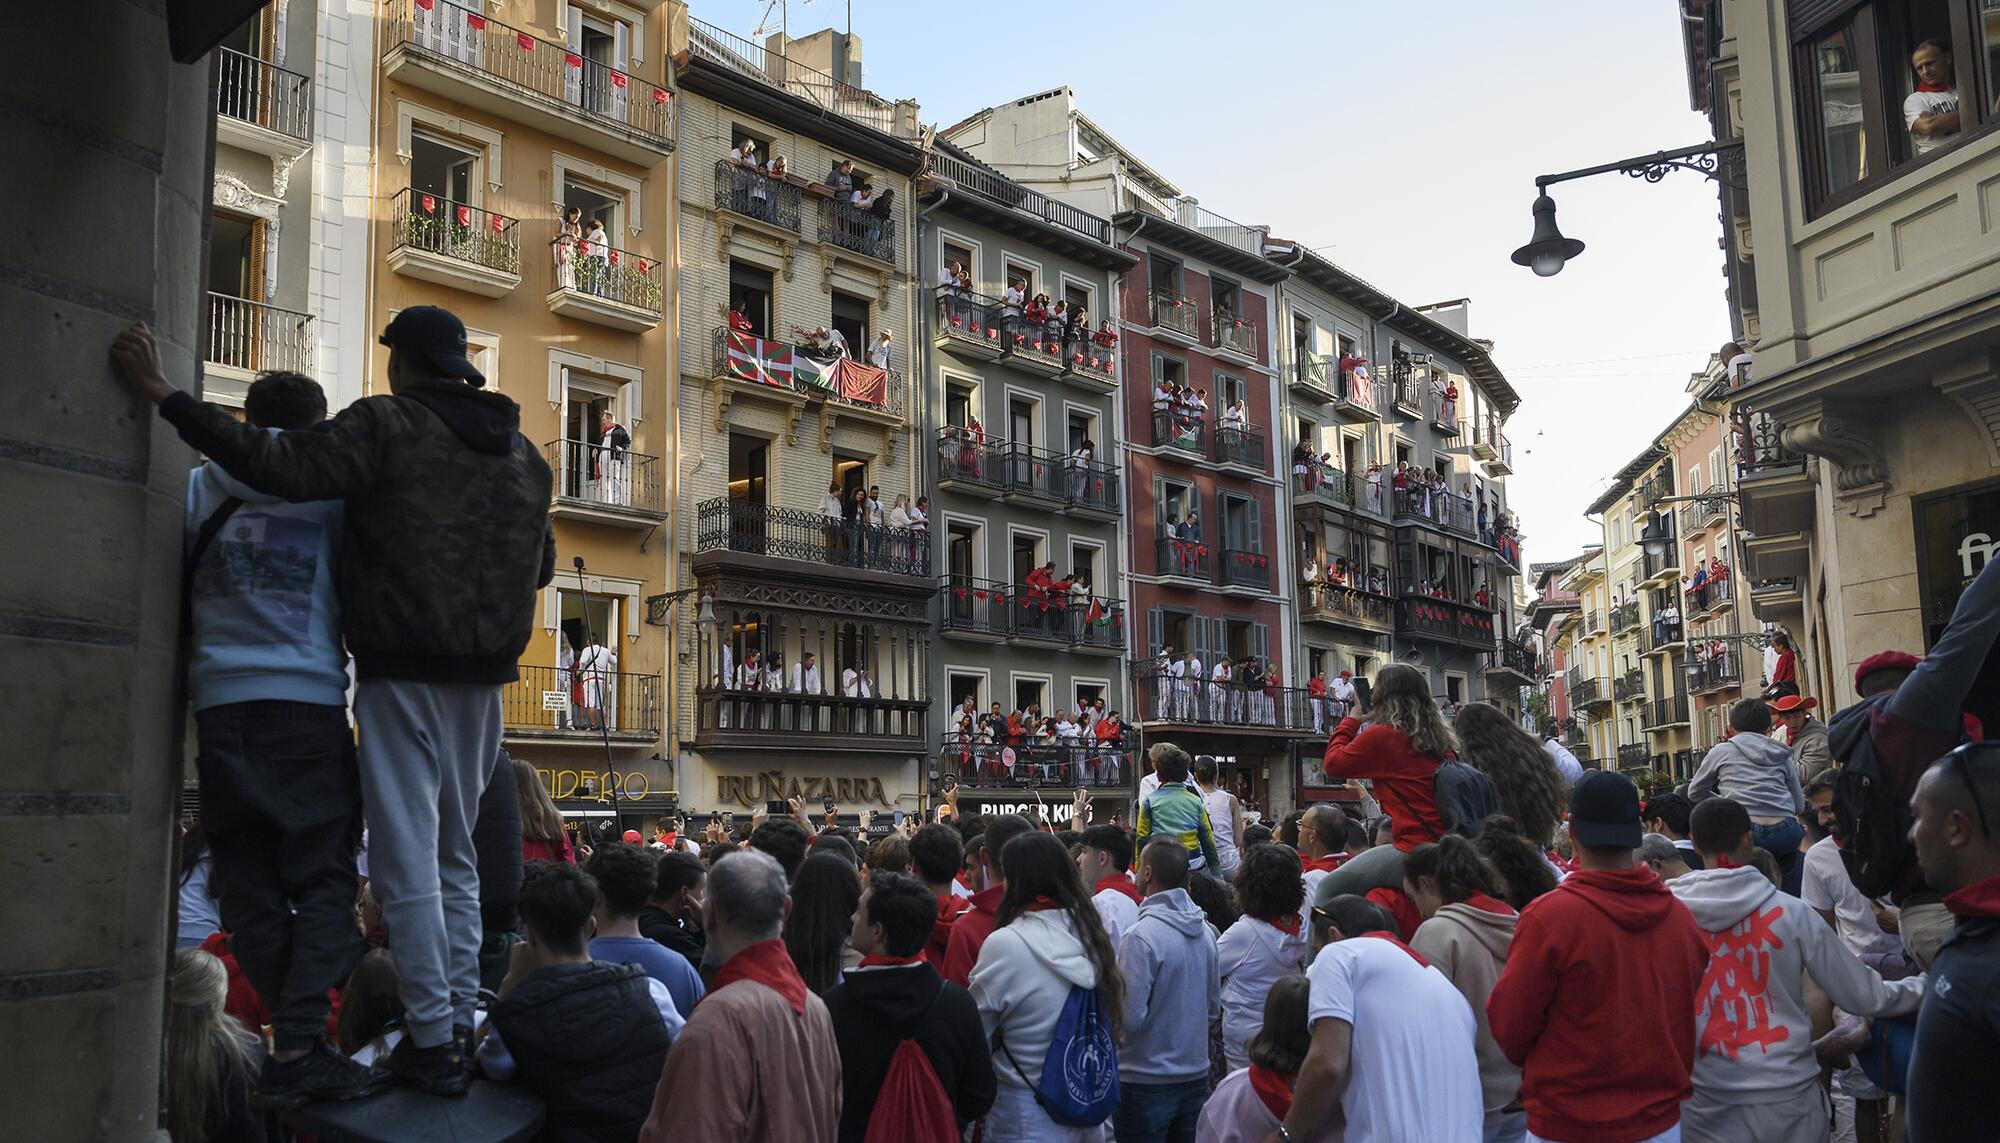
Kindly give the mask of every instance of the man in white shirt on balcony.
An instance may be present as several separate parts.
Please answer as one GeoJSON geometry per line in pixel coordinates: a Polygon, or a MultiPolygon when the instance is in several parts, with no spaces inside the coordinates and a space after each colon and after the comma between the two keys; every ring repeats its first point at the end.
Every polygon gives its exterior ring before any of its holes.
{"type": "Polygon", "coordinates": [[[611,681],[617,670],[617,657],[614,651],[593,640],[577,656],[574,668],[582,678],[585,725],[593,730],[605,727],[611,694],[611,681]]]}
{"type": "Polygon", "coordinates": [[[891,331],[883,330],[878,335],[868,354],[869,364],[886,372],[890,369],[892,343],[893,339],[891,331]]]}
{"type": "Polygon", "coordinates": [[[1342,670],[1330,685],[1331,700],[1334,705],[1333,715],[1337,719],[1345,719],[1353,709],[1356,698],[1356,693],[1352,678],[1352,672],[1342,670]]]}
{"type": "Polygon", "coordinates": [[[842,331],[837,327],[822,329],[821,333],[826,352],[833,357],[846,358],[851,356],[850,348],[842,331]]]}
{"type": "Polygon", "coordinates": [[[1952,54],[1939,40],[1924,40],[1912,53],[1911,62],[1918,81],[1914,90],[1904,101],[1904,114],[1915,154],[1921,156],[1947,144],[1962,129],[1952,54]]]}
{"type": "Polygon", "coordinates": [[[872,681],[865,666],[858,663],[843,671],[842,679],[843,695],[848,698],[868,699],[874,697],[872,681]]]}
{"type": "Polygon", "coordinates": [[[811,694],[820,694],[822,686],[821,674],[813,652],[807,651],[802,654],[800,661],[792,666],[789,688],[792,693],[811,694]]]}

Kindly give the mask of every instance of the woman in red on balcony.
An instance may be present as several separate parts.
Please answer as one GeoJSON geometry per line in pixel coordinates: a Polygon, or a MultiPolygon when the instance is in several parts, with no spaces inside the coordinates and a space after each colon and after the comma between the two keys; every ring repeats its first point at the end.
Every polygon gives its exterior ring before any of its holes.
{"type": "Polygon", "coordinates": [[[1771,685],[1763,697],[1767,699],[1774,699],[1789,695],[1801,695],[1796,674],[1796,654],[1789,636],[1782,631],[1772,634],[1771,646],[1777,653],[1776,663],[1771,670],[1771,685]]]}
{"type": "Polygon", "coordinates": [[[1387,664],[1375,674],[1369,707],[1360,718],[1348,716],[1335,727],[1322,762],[1328,780],[1371,779],[1375,796],[1393,823],[1393,845],[1373,847],[1327,875],[1318,885],[1316,900],[1322,902],[1336,895],[1401,888],[1403,854],[1419,845],[1439,839],[1447,830],[1433,790],[1438,766],[1457,746],[1431,695],[1426,677],[1409,665],[1387,664]]]}
{"type": "Polygon", "coordinates": [[[730,330],[735,333],[748,335],[755,331],[750,319],[745,315],[746,303],[743,299],[738,299],[730,308],[727,320],[730,330]]]}

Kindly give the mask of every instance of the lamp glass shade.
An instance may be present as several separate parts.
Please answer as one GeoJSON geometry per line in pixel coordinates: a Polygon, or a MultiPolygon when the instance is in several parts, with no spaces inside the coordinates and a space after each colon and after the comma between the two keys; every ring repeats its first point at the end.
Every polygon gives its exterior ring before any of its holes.
{"type": "Polygon", "coordinates": [[[1551,197],[1545,193],[1538,196],[1533,205],[1534,230],[1530,242],[1512,253],[1512,262],[1529,267],[1539,276],[1548,277],[1557,274],[1567,261],[1579,255],[1585,247],[1583,242],[1562,236],[1555,218],[1556,205],[1551,197]]]}
{"type": "Polygon", "coordinates": [[[717,625],[717,619],[711,596],[702,596],[697,615],[697,625],[703,632],[713,632],[717,625]]]}

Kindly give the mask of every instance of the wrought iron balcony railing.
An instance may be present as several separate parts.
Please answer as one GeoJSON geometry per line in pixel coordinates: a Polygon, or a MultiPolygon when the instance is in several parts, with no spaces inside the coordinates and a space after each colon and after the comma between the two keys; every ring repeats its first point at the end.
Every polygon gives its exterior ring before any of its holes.
{"type": "Polygon", "coordinates": [[[1009,607],[1010,585],[1003,582],[967,576],[947,575],[940,580],[941,628],[945,633],[975,634],[1003,638],[1012,632],[1012,613],[1009,607]]]}
{"type": "Polygon", "coordinates": [[[564,235],[559,227],[550,233],[556,287],[620,303],[656,316],[661,314],[664,300],[664,268],[659,261],[608,245],[564,235]]]}
{"type": "Polygon", "coordinates": [[[1211,581],[1211,552],[1205,541],[1196,539],[1172,537],[1162,534],[1156,537],[1156,574],[1162,576],[1174,576],[1197,579],[1207,583],[1211,581]]]}
{"type": "Polygon", "coordinates": [[[1698,650],[1698,658],[1687,666],[1688,692],[1698,694],[1742,685],[1740,653],[1732,648],[1712,651],[1698,650]]]}
{"type": "Polygon", "coordinates": [[[314,316],[248,299],[209,292],[209,343],[207,362],[252,373],[279,370],[312,374],[315,359],[314,316]]]}
{"type": "Polygon", "coordinates": [[[1261,429],[1244,423],[1224,421],[1215,426],[1213,459],[1220,464],[1232,464],[1252,468],[1261,473],[1266,470],[1266,437],[1261,429]]]}
{"type": "Polygon", "coordinates": [[[1050,199],[995,172],[982,168],[940,151],[931,151],[927,157],[932,174],[949,180],[957,186],[1050,223],[1066,228],[1097,242],[1109,242],[1110,223],[1066,203],[1050,199]]]}
{"type": "Polygon", "coordinates": [[[1146,721],[1319,733],[1327,733],[1332,727],[1324,704],[1316,710],[1306,689],[1177,677],[1150,663],[1135,667],[1133,682],[1135,714],[1146,721]]]}
{"type": "Polygon", "coordinates": [[[1270,557],[1261,552],[1247,548],[1237,549],[1224,544],[1219,553],[1220,580],[1224,584],[1270,591],[1272,582],[1270,557]]]}
{"type": "Polygon", "coordinates": [[[1505,670],[1527,679],[1536,679],[1539,674],[1537,657],[1533,648],[1510,638],[1503,637],[1498,648],[1488,654],[1488,669],[1505,670]]]}
{"type": "Polygon", "coordinates": [[[1301,585],[1301,604],[1305,618],[1355,623],[1370,627],[1387,628],[1393,624],[1393,597],[1374,594],[1355,587],[1326,583],[1322,581],[1301,585]]]}
{"type": "Polygon", "coordinates": [[[502,686],[503,724],[508,732],[543,733],[587,738],[605,734],[630,737],[657,735],[662,727],[662,679],[657,675],[525,665],[519,668],[520,679],[502,686]]]}
{"type": "Polygon", "coordinates": [[[942,737],[937,755],[939,775],[952,777],[959,788],[972,790],[1073,789],[1083,786],[1095,792],[1127,789],[1133,784],[1137,744],[1130,732],[1109,741],[1099,741],[1089,727],[1074,740],[1051,743],[1033,742],[1014,745],[949,732],[942,737]]]}
{"type": "Polygon", "coordinates": [[[876,208],[867,208],[832,200],[822,200],[820,206],[820,240],[887,263],[897,263],[896,218],[893,212],[878,213],[876,208]]]}
{"type": "Polygon", "coordinates": [[[1211,314],[1212,344],[1218,348],[1229,350],[1254,359],[1257,355],[1256,328],[1245,316],[1223,307],[1215,307],[1211,314]]]}
{"type": "Polygon", "coordinates": [[[310,77],[227,47],[216,48],[218,81],[215,106],[218,114],[282,134],[294,140],[309,141],[312,136],[312,86],[310,77]]]}
{"type": "Polygon", "coordinates": [[[913,576],[929,576],[928,534],[924,531],[866,524],[850,518],[836,518],[729,498],[716,498],[698,506],[697,552],[722,550],[913,576]]]}
{"type": "Polygon", "coordinates": [[[715,207],[799,234],[802,229],[801,209],[802,191],[799,185],[725,158],[717,160],[715,167],[715,207]]]}
{"type": "Polygon", "coordinates": [[[1198,337],[1197,307],[1191,299],[1173,292],[1155,289],[1148,292],[1149,323],[1152,327],[1172,331],[1192,340],[1198,337]]]}
{"type": "Polygon", "coordinates": [[[1405,595],[1397,601],[1397,631],[1413,636],[1455,643],[1488,650],[1494,645],[1496,632],[1493,612],[1485,608],[1421,595],[1405,595]]]}
{"type": "Polygon", "coordinates": [[[1172,447],[1199,455],[1206,453],[1205,440],[1208,434],[1206,417],[1202,413],[1185,408],[1177,407],[1161,409],[1156,407],[1153,411],[1151,444],[1156,447],[1172,447]]]}
{"type": "Polygon", "coordinates": [[[558,440],[545,445],[545,456],[555,476],[554,496],[614,511],[626,511],[665,516],[667,508],[660,458],[627,450],[616,452],[599,444],[584,441],[558,440]]]}
{"type": "Polygon", "coordinates": [[[1677,692],[1668,697],[1654,699],[1648,703],[1643,721],[1644,728],[1649,730],[1687,723],[1689,719],[1689,710],[1686,692],[1677,692]]]}
{"type": "Polygon", "coordinates": [[[521,269],[518,219],[409,188],[393,196],[391,249],[406,248],[427,252],[499,272],[518,275],[521,269]]]}
{"type": "Polygon", "coordinates": [[[1635,668],[1614,679],[1612,688],[1614,700],[1621,702],[1643,699],[1645,695],[1644,674],[1639,669],[1635,668]]]}
{"type": "Polygon", "coordinates": [[[839,358],[827,356],[804,346],[772,338],[761,338],[722,326],[713,330],[712,376],[774,387],[804,394],[809,398],[900,417],[908,406],[904,375],[895,368],[878,375],[869,366],[854,374],[851,384],[842,379],[839,358]]]}

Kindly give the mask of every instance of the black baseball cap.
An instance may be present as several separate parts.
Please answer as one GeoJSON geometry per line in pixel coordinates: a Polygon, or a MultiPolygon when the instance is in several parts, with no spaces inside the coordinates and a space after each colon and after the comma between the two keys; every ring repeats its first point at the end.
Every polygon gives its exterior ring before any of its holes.
{"type": "Polygon", "coordinates": [[[413,353],[445,375],[461,378],[476,388],[485,386],[485,378],[467,357],[467,334],[462,321],[450,311],[437,306],[415,306],[399,311],[377,339],[381,345],[413,353]]]}
{"type": "Polygon", "coordinates": [[[1570,825],[1577,843],[1582,846],[1637,848],[1643,839],[1639,796],[1631,781],[1616,771],[1591,770],[1586,772],[1573,786],[1570,799],[1570,825]]]}

